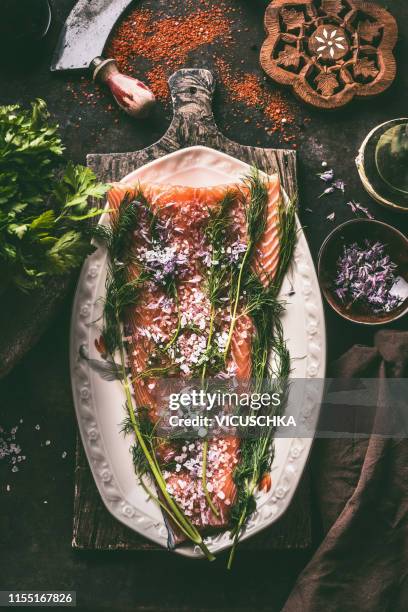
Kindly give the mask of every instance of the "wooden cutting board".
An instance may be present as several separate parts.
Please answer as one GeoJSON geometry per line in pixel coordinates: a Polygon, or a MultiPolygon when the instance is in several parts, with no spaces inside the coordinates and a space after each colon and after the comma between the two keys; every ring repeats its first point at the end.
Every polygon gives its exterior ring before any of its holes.
{"type": "MultiPolygon", "coordinates": [[[[219,130],[212,114],[212,100],[216,82],[211,72],[201,69],[184,69],[173,74],[169,81],[174,112],[173,120],[168,130],[158,142],[142,150],[129,153],[89,154],[86,162],[103,182],[117,181],[137,168],[153,160],[179,149],[195,145],[202,145],[214,148],[260,168],[267,173],[279,172],[283,186],[291,199],[297,192],[296,169],[296,155],[295,151],[258,148],[241,145],[228,139],[219,130]]],[[[80,440],[78,436],[76,460],[73,537],[72,546],[79,549],[140,550],[152,550],[160,547],[120,524],[104,507],[96,488],[80,440]]],[[[248,549],[287,548],[307,548],[311,543],[311,516],[309,479],[306,471],[290,506],[283,518],[267,530],[243,543],[243,547],[248,549]]]]}

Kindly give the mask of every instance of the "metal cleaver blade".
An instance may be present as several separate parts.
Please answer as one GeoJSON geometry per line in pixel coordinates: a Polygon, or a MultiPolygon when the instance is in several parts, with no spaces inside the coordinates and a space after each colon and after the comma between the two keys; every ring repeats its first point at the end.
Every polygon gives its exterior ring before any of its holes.
{"type": "Polygon", "coordinates": [[[79,0],[70,13],[60,35],[59,41],[51,65],[51,71],[58,71],[87,69],[95,58],[101,56],[108,37],[115,23],[127,7],[131,4],[132,0],[79,0]]]}

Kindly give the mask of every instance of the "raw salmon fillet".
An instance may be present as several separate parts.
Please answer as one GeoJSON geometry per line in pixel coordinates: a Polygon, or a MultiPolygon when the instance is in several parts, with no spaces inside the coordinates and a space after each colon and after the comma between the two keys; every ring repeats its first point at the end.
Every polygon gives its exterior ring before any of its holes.
{"type": "MultiPolygon", "coordinates": [[[[165,237],[166,246],[161,253],[155,251],[150,232],[150,221],[146,211],[141,211],[140,223],[134,233],[132,248],[138,261],[142,259],[152,266],[157,266],[157,282],[146,282],[138,304],[128,311],[125,323],[125,332],[135,400],[138,407],[148,407],[148,417],[153,423],[158,419],[155,391],[157,380],[153,370],[157,345],[167,346],[171,341],[179,324],[181,330],[176,342],[168,349],[169,360],[179,368],[179,376],[189,379],[194,373],[194,366],[207,345],[211,305],[207,295],[205,273],[211,259],[205,231],[211,212],[217,210],[226,194],[235,194],[229,213],[231,230],[225,247],[232,257],[241,252],[247,242],[244,201],[249,195],[248,187],[243,184],[222,185],[208,188],[199,188],[154,184],[129,184],[117,183],[111,189],[107,197],[111,208],[117,209],[125,197],[129,200],[142,193],[156,219],[160,230],[165,237]],[[172,298],[160,280],[160,274],[164,274],[167,265],[175,274],[176,294],[172,298]],[[151,371],[151,376],[140,375],[151,371]]],[[[156,449],[156,454],[163,466],[171,462],[177,467],[170,469],[163,468],[168,490],[193,524],[201,530],[227,527],[236,495],[233,473],[239,459],[239,439],[234,437],[220,437],[208,440],[207,488],[220,516],[215,515],[207,503],[202,484],[202,465],[203,445],[202,441],[166,442],[156,449]]],[[[257,246],[252,268],[265,286],[273,279],[279,260],[278,214],[281,192],[278,176],[271,176],[267,185],[268,189],[267,217],[265,231],[257,246]]],[[[250,315],[241,314],[234,328],[225,375],[247,381],[251,376],[251,349],[255,328],[250,315]]],[[[217,342],[225,344],[231,318],[229,305],[226,301],[225,309],[217,315],[217,342]]],[[[137,264],[128,272],[131,278],[137,277],[140,272],[137,264]]],[[[175,528],[176,541],[183,539],[175,528]]]]}

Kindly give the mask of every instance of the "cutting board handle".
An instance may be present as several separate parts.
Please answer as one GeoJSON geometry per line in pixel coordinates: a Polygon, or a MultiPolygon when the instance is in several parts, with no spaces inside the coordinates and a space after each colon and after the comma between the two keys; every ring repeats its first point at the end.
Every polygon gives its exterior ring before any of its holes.
{"type": "Polygon", "coordinates": [[[212,111],[212,101],[215,88],[215,80],[211,72],[205,69],[181,69],[173,74],[168,81],[171,94],[174,112],[173,124],[187,124],[191,130],[200,125],[200,129],[217,129],[212,111]]]}
{"type": "Polygon", "coordinates": [[[221,132],[216,125],[212,111],[212,102],[216,81],[209,69],[193,69],[182,69],[174,73],[169,80],[169,86],[172,98],[174,114],[171,124],[163,136],[157,141],[144,149],[127,153],[97,154],[87,156],[88,165],[93,168],[100,179],[107,182],[118,181],[136,169],[162,156],[183,148],[200,145],[216,149],[260,168],[271,175],[279,171],[283,186],[291,199],[296,193],[296,152],[282,149],[266,149],[242,145],[232,141],[221,132]]]}

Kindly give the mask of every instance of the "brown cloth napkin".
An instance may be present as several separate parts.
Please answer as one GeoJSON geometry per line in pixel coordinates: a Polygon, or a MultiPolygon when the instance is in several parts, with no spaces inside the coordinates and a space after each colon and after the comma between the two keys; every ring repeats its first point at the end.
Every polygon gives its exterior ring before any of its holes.
{"type": "MultiPolygon", "coordinates": [[[[406,612],[408,608],[408,441],[403,439],[396,440],[372,436],[368,439],[325,439],[316,440],[312,456],[312,480],[324,537],[322,542],[309,563],[300,575],[283,609],[284,612],[343,612],[406,612]]],[[[354,346],[334,364],[329,375],[340,378],[359,377],[363,378],[408,377],[408,332],[382,330],[375,335],[375,347],[354,346]]],[[[382,407],[378,407],[376,418],[381,418],[382,407]]]]}

